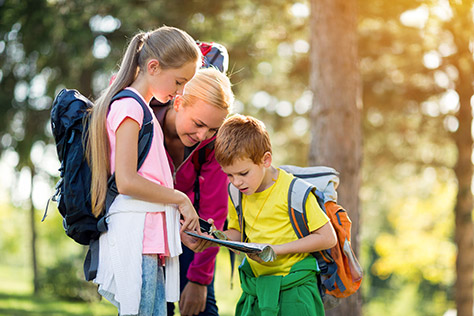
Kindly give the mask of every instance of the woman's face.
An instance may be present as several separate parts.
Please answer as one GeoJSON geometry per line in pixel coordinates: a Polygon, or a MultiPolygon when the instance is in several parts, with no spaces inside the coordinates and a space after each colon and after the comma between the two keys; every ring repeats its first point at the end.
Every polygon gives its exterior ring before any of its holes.
{"type": "Polygon", "coordinates": [[[176,112],[176,117],[175,121],[176,131],[181,141],[185,146],[190,147],[197,143],[210,138],[215,135],[218,129],[222,124],[229,111],[218,108],[199,99],[194,103],[184,106],[182,97],[178,96],[174,103],[174,108],[176,112]]]}

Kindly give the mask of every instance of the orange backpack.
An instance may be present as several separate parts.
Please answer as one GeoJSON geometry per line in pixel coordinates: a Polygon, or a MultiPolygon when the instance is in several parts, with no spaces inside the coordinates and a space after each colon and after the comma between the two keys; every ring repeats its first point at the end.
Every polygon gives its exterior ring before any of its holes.
{"type": "MultiPolygon", "coordinates": [[[[288,208],[290,221],[298,238],[302,238],[310,234],[307,223],[306,212],[306,201],[309,194],[314,194],[322,210],[326,213],[334,228],[337,236],[337,244],[333,248],[312,253],[317,260],[320,272],[318,281],[322,299],[326,310],[333,308],[340,303],[340,299],[352,295],[359,289],[362,279],[362,269],[351,247],[351,221],[346,211],[336,203],[337,199],[336,189],[339,183],[338,172],[332,168],[320,166],[303,168],[288,165],[279,167],[295,176],[290,185],[288,196],[288,208]]],[[[229,189],[229,194],[239,217],[239,221],[242,225],[243,221],[241,217],[241,193],[230,184],[229,189]]]]}

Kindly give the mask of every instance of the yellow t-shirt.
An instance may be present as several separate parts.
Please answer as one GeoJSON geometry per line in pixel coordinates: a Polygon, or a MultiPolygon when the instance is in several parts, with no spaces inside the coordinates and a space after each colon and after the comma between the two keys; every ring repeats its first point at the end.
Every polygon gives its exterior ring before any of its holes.
{"type": "MultiPolygon", "coordinates": [[[[242,208],[245,225],[245,232],[248,238],[245,242],[262,243],[266,243],[274,245],[287,243],[298,239],[291,224],[288,211],[288,192],[290,184],[294,176],[288,173],[283,170],[279,169],[279,175],[277,180],[272,186],[265,190],[251,195],[242,194],[242,208]]],[[[287,255],[278,256],[276,260],[272,262],[259,263],[251,259],[248,259],[250,265],[255,276],[266,275],[284,275],[288,274],[292,266],[311,254],[308,253],[299,253],[287,255]]],[[[320,208],[314,195],[309,194],[306,204],[306,208],[309,230],[314,231],[326,224],[329,220],[325,213],[320,208]]],[[[228,227],[241,231],[236,211],[229,197],[229,223],[228,227]]]]}

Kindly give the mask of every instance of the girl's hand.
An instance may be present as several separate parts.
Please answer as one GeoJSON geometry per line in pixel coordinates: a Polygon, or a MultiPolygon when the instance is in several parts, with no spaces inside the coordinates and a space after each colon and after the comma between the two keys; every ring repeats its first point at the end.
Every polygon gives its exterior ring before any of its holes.
{"type": "Polygon", "coordinates": [[[200,230],[199,221],[199,217],[192,204],[190,200],[184,193],[180,192],[183,197],[178,205],[178,210],[182,216],[184,220],[182,223],[181,232],[186,230],[199,232],[200,230]]]}

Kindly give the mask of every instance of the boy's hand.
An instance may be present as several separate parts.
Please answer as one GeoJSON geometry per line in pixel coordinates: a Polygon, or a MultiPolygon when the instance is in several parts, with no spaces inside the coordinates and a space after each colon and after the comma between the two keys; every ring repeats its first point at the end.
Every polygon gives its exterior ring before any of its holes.
{"type": "Polygon", "coordinates": [[[251,253],[247,254],[248,257],[253,260],[260,263],[269,262],[274,261],[276,258],[276,250],[274,245],[266,244],[265,245],[270,247],[272,249],[266,249],[262,252],[258,253],[251,253]],[[267,251],[270,250],[270,252],[267,251]]]}
{"type": "Polygon", "coordinates": [[[265,262],[257,255],[259,254],[253,253],[249,254],[247,254],[248,257],[253,260],[257,262],[261,263],[265,262]]]}

